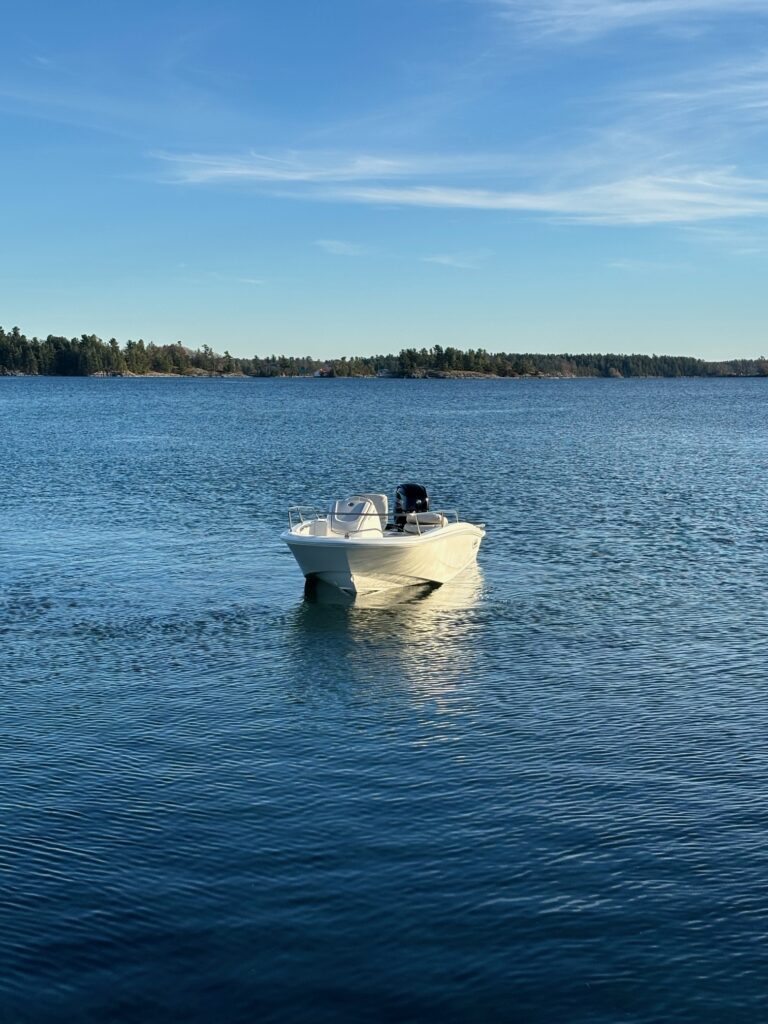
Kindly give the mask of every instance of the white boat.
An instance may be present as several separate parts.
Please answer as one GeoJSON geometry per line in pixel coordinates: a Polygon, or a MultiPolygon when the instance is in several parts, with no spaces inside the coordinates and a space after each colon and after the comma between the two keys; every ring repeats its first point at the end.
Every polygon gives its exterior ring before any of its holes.
{"type": "Polygon", "coordinates": [[[366,594],[397,587],[446,583],[475,561],[485,532],[484,525],[461,522],[456,511],[430,511],[428,494],[421,485],[405,484],[397,488],[394,515],[390,521],[387,495],[378,493],[360,493],[332,502],[326,513],[308,506],[294,506],[289,509],[289,529],[281,535],[296,559],[305,577],[331,584],[347,594],[366,594]]]}

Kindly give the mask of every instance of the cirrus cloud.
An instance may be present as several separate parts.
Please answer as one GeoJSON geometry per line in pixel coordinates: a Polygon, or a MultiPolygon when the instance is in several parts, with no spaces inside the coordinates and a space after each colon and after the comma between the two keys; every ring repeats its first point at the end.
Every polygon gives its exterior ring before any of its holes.
{"type": "MultiPolygon", "coordinates": [[[[247,164],[258,171],[244,176],[237,161],[232,175],[227,157],[174,156],[179,171],[173,181],[188,185],[229,184],[235,179],[284,198],[389,206],[484,211],[547,217],[561,222],[623,225],[688,224],[707,221],[768,216],[768,179],[740,175],[733,167],[674,165],[659,159],[659,169],[642,173],[624,173],[620,167],[580,165],[574,158],[570,178],[566,172],[553,186],[544,187],[507,157],[507,173],[500,173],[505,158],[497,156],[488,161],[484,174],[481,155],[457,162],[452,155],[422,161],[385,157],[349,156],[332,164],[307,153],[291,157],[292,164],[302,166],[301,174],[284,172],[286,160],[250,156],[247,164]],[[498,185],[510,179],[521,182],[515,187],[498,185]],[[387,176],[404,178],[401,182],[386,182],[387,176]],[[202,164],[207,170],[201,178],[196,171],[202,164]],[[390,168],[389,176],[380,169],[390,168]]],[[[315,244],[334,255],[357,255],[364,250],[355,243],[337,239],[319,239],[315,244]]]]}
{"type": "Polygon", "coordinates": [[[690,29],[706,26],[721,18],[733,15],[767,15],[768,11],[764,0],[538,0],[534,4],[528,0],[490,0],[504,16],[537,34],[573,41],[579,41],[626,29],[645,28],[663,29],[672,26],[681,26],[690,29]]]}

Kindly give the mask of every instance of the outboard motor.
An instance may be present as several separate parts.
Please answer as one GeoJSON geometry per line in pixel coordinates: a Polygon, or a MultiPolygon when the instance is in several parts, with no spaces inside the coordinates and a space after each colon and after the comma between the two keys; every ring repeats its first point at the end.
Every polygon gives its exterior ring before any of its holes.
{"type": "Polygon", "coordinates": [[[406,483],[398,486],[395,495],[394,521],[398,529],[402,529],[406,522],[406,513],[419,512],[425,512],[429,510],[429,499],[427,491],[422,485],[411,483],[406,483]]]}

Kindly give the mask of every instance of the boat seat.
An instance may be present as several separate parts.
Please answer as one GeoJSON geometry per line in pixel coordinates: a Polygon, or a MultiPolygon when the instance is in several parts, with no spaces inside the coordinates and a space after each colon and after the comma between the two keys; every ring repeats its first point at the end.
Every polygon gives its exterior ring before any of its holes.
{"type": "Polygon", "coordinates": [[[382,527],[379,513],[370,499],[359,495],[348,498],[341,499],[331,503],[328,515],[329,533],[343,536],[364,533],[372,534],[378,536],[382,536],[382,527]]]}
{"type": "Polygon", "coordinates": [[[448,519],[439,512],[412,512],[406,514],[406,521],[403,527],[403,532],[411,534],[419,534],[431,529],[444,527],[448,525],[448,519]]]}

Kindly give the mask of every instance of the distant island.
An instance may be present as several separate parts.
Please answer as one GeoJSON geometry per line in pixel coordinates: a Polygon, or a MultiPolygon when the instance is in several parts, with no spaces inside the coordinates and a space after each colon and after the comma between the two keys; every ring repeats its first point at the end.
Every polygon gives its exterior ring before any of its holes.
{"type": "Polygon", "coordinates": [[[107,342],[92,334],[74,338],[49,335],[44,339],[27,337],[16,327],[7,332],[0,327],[0,376],[33,375],[71,376],[298,377],[365,377],[436,378],[487,377],[512,378],[529,377],[567,378],[590,377],[768,377],[768,360],[761,358],[711,362],[686,356],[601,354],[490,353],[481,348],[461,350],[455,347],[405,348],[396,355],[380,355],[320,360],[310,357],[276,356],[245,358],[234,357],[226,350],[222,356],[207,345],[192,350],[180,343],[159,345],[141,340],[128,340],[122,347],[114,337],[107,342]]]}

